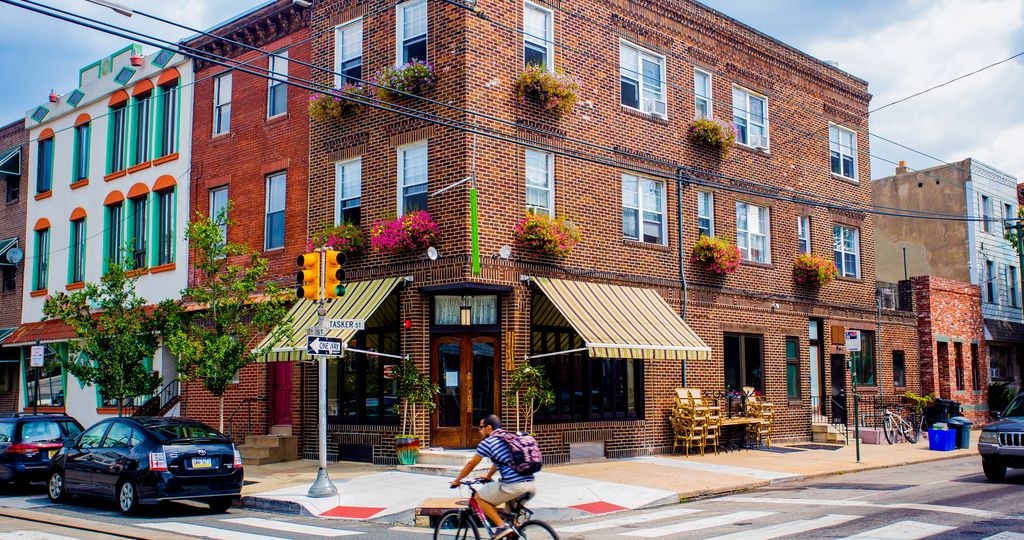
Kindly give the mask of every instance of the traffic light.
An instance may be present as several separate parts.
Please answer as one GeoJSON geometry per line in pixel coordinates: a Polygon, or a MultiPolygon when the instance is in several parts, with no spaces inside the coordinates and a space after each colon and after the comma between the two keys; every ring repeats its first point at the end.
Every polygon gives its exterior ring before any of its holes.
{"type": "Polygon", "coordinates": [[[333,251],[327,250],[325,256],[324,298],[338,298],[344,296],[345,292],[345,272],[343,268],[347,261],[347,257],[345,253],[337,251],[333,251]]]}
{"type": "Polygon", "coordinates": [[[307,253],[297,257],[297,264],[300,268],[296,274],[296,298],[303,299],[319,300],[320,274],[320,254],[316,253],[307,253]]]}

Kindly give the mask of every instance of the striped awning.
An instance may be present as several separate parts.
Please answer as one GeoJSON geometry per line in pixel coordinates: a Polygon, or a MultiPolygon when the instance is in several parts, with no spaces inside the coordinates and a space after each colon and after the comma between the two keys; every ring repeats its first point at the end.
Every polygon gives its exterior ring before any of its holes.
{"type": "Polygon", "coordinates": [[[650,289],[546,278],[531,278],[582,338],[590,356],[598,358],[699,360],[710,358],[710,349],[655,290],[650,289]]]}
{"type": "Polygon", "coordinates": [[[21,146],[17,146],[0,152],[0,173],[16,176],[21,175],[21,146]]]}
{"type": "MultiPolygon", "coordinates": [[[[317,302],[312,300],[299,300],[291,309],[286,317],[289,322],[285,337],[276,342],[272,342],[276,332],[272,332],[253,349],[253,353],[258,355],[258,361],[277,361],[310,360],[306,354],[307,330],[317,323],[317,302]]],[[[368,319],[395,288],[403,278],[396,277],[350,283],[346,285],[346,294],[341,298],[326,304],[326,319],[368,319]]],[[[357,331],[352,329],[344,330],[329,330],[325,336],[340,339],[344,342],[350,341],[357,331]]]]}

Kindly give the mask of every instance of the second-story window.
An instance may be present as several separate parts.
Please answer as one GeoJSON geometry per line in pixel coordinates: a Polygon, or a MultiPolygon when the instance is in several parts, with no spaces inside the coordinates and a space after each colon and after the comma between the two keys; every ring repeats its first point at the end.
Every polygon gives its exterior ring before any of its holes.
{"type": "Polygon", "coordinates": [[[178,126],[178,95],[178,79],[174,81],[159,88],[160,96],[160,108],[159,152],[161,157],[177,152],[178,126]]]}
{"type": "Polygon", "coordinates": [[[982,228],[983,232],[992,232],[992,227],[991,222],[993,213],[992,202],[989,196],[983,194],[980,196],[981,206],[981,212],[983,220],[982,223],[982,228]]]}
{"type": "Polygon", "coordinates": [[[363,29],[362,20],[359,19],[338,27],[335,34],[335,86],[340,88],[345,83],[355,84],[362,80],[362,33],[363,29]]]}
{"type": "Polygon", "coordinates": [[[51,135],[50,137],[37,141],[37,182],[36,193],[42,193],[51,191],[52,187],[54,152],[54,137],[51,135]]]}
{"type": "Polygon", "coordinates": [[[851,130],[843,128],[833,124],[829,126],[829,141],[831,170],[832,174],[855,180],[857,179],[856,168],[857,157],[856,152],[856,134],[851,130]]]}
{"type": "Polygon", "coordinates": [[[416,210],[427,210],[428,170],[428,150],[427,141],[420,141],[415,143],[398,148],[398,168],[399,192],[398,211],[399,215],[416,210]]]}
{"type": "Polygon", "coordinates": [[[111,132],[109,137],[110,145],[108,153],[109,159],[108,174],[124,170],[126,168],[127,154],[127,129],[128,125],[127,116],[128,110],[125,103],[123,103],[110,109],[110,119],[109,124],[111,132]]]}
{"type": "Polygon", "coordinates": [[[809,216],[797,216],[798,248],[798,252],[802,254],[811,254],[810,235],[810,220],[809,216]]]}
{"type": "Polygon", "coordinates": [[[743,202],[737,202],[736,208],[737,224],[737,245],[744,260],[758,263],[771,264],[770,247],[770,209],[743,202]]]}
{"type": "Polygon", "coordinates": [[[265,231],[265,250],[284,247],[285,225],[286,187],[286,172],[280,172],[267,177],[267,187],[265,231]]]}
{"type": "Polygon", "coordinates": [[[232,74],[228,73],[214,78],[214,135],[225,133],[230,131],[231,106],[232,94],[232,74]]]}
{"type": "Polygon", "coordinates": [[[336,176],[336,184],[335,188],[336,200],[334,223],[338,225],[348,223],[359,226],[361,219],[360,213],[361,203],[361,157],[335,164],[336,176]]]}
{"type": "Polygon", "coordinates": [[[148,216],[148,196],[144,195],[130,200],[132,213],[131,224],[132,257],[131,262],[131,268],[135,269],[139,269],[147,267],[147,254],[148,236],[147,232],[148,216]]]}
{"type": "Polygon", "coordinates": [[[526,181],[526,206],[528,211],[549,216],[554,216],[554,188],[553,184],[554,172],[554,163],[553,154],[527,149],[525,153],[526,181]]]}
{"type": "Polygon", "coordinates": [[[698,217],[698,236],[703,236],[714,237],[714,195],[710,192],[698,191],[697,195],[698,207],[697,215],[698,217]]]}
{"type": "Polygon", "coordinates": [[[623,216],[623,235],[625,239],[657,244],[664,244],[666,240],[664,214],[665,210],[664,191],[664,183],[659,181],[646,179],[631,175],[622,175],[623,216]]]}
{"type": "Polygon", "coordinates": [[[69,256],[69,270],[68,283],[80,283],[84,281],[84,264],[86,237],[85,226],[85,218],[81,218],[70,222],[71,227],[71,244],[69,256]]]}
{"type": "Polygon", "coordinates": [[[621,105],[639,110],[645,113],[663,117],[667,116],[665,80],[665,58],[624,41],[620,43],[620,81],[621,105]]]}
{"type": "Polygon", "coordinates": [[[73,167],[72,182],[88,179],[89,152],[90,148],[90,122],[85,122],[75,127],[74,134],[74,146],[73,167]]]}
{"type": "Polygon", "coordinates": [[[995,282],[996,278],[995,273],[995,262],[988,260],[985,263],[985,277],[986,303],[996,303],[995,292],[995,282]]]}
{"type": "Polygon", "coordinates": [[[124,216],[123,212],[124,208],[123,202],[119,201],[106,206],[108,228],[106,237],[107,241],[105,248],[105,267],[112,265],[118,265],[122,263],[123,246],[124,216]]]}
{"type": "Polygon", "coordinates": [[[712,98],[712,77],[710,73],[695,68],[694,75],[695,116],[699,118],[711,118],[713,113],[712,98]]]}
{"type": "Polygon", "coordinates": [[[553,69],[553,16],[551,11],[527,1],[524,5],[524,17],[523,21],[524,37],[524,64],[541,66],[549,70],[553,69]]]}
{"type": "Polygon", "coordinates": [[[1007,276],[1006,280],[1008,301],[1010,306],[1015,308],[1019,307],[1018,298],[1018,273],[1016,267],[1007,265],[1007,276]]]}
{"type": "Polygon", "coordinates": [[[223,241],[227,242],[227,224],[228,188],[225,187],[209,190],[210,206],[210,218],[216,222],[221,230],[221,237],[223,241]]]}
{"type": "Polygon", "coordinates": [[[396,53],[397,63],[402,64],[415,60],[426,61],[427,57],[428,10],[426,0],[412,0],[397,6],[396,17],[396,43],[397,49],[396,53]]]}
{"type": "Polygon", "coordinates": [[[748,90],[738,87],[733,87],[733,121],[738,131],[737,142],[755,148],[767,149],[769,145],[767,99],[748,90]]]}
{"type": "Polygon", "coordinates": [[[839,225],[834,225],[834,261],[841,277],[860,278],[859,230],[855,228],[839,225]]]}
{"type": "Polygon", "coordinates": [[[156,197],[157,207],[157,265],[165,265],[174,261],[174,221],[175,191],[173,187],[157,192],[156,197]]]}
{"type": "Polygon", "coordinates": [[[268,80],[268,111],[267,116],[271,117],[286,113],[287,109],[288,51],[281,51],[269,57],[269,68],[270,76],[268,80]]]}
{"type": "Polygon", "coordinates": [[[35,231],[35,266],[33,274],[33,290],[43,290],[47,289],[48,283],[49,243],[49,228],[44,228],[35,231]]]}
{"type": "Polygon", "coordinates": [[[143,163],[149,160],[150,133],[150,99],[151,93],[147,92],[134,98],[134,137],[132,142],[134,151],[133,156],[133,165],[143,163]]]}

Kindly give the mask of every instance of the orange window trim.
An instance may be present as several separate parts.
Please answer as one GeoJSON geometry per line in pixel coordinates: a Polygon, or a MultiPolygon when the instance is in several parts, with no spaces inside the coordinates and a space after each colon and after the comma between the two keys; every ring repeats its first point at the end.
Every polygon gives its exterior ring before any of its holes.
{"type": "Polygon", "coordinates": [[[117,91],[113,93],[108,103],[108,107],[115,107],[120,105],[128,101],[130,97],[127,92],[122,89],[117,91]]]}
{"type": "Polygon", "coordinates": [[[76,283],[71,283],[67,284],[65,288],[69,291],[74,290],[79,290],[84,288],[84,282],[74,282],[76,283]]]}
{"type": "Polygon", "coordinates": [[[76,207],[72,212],[70,217],[70,221],[75,221],[86,218],[87,214],[85,210],[81,207],[76,207]]]}
{"type": "Polygon", "coordinates": [[[36,223],[34,227],[34,231],[39,231],[48,229],[52,226],[47,218],[40,218],[36,223]]]}
{"type": "Polygon", "coordinates": [[[142,80],[133,87],[132,94],[133,97],[138,97],[144,94],[153,90],[154,86],[152,82],[148,80],[142,80]]]}
{"type": "Polygon", "coordinates": [[[52,196],[52,190],[49,190],[44,192],[38,193],[34,196],[34,200],[38,201],[44,199],[48,198],[52,196]]]}
{"type": "Polygon", "coordinates": [[[30,292],[30,296],[33,297],[40,297],[45,296],[49,293],[47,289],[41,289],[39,290],[35,290],[30,292]]]}
{"type": "Polygon", "coordinates": [[[135,183],[130,189],[127,195],[127,198],[132,199],[143,196],[149,193],[149,188],[145,184],[141,183],[135,183]]]}
{"type": "Polygon", "coordinates": [[[169,175],[161,175],[156,181],[153,186],[153,191],[161,191],[176,186],[176,181],[174,177],[169,175]]]}
{"type": "Polygon", "coordinates": [[[54,131],[50,128],[45,128],[40,134],[37,138],[39,141],[50,138],[54,137],[54,131]]]}
{"type": "Polygon", "coordinates": [[[175,68],[169,68],[161,73],[157,81],[157,86],[162,86],[180,79],[180,75],[179,71],[175,68]]]}
{"type": "Polygon", "coordinates": [[[115,190],[108,194],[104,201],[104,206],[113,204],[124,201],[125,199],[124,195],[119,191],[115,190]]]}
{"type": "Polygon", "coordinates": [[[89,179],[86,178],[73,183],[69,186],[71,190],[79,189],[80,188],[89,185],[89,179]]]}
{"type": "Polygon", "coordinates": [[[76,127],[91,121],[91,116],[86,113],[81,113],[76,119],[74,124],[76,127]]]}

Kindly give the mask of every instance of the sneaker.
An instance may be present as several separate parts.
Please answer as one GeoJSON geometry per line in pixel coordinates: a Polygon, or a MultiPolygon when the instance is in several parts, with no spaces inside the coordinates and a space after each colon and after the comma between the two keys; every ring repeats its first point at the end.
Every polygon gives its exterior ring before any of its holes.
{"type": "Polygon", "coordinates": [[[507,526],[496,529],[490,540],[496,540],[506,538],[510,536],[514,532],[511,528],[507,526]]]}

